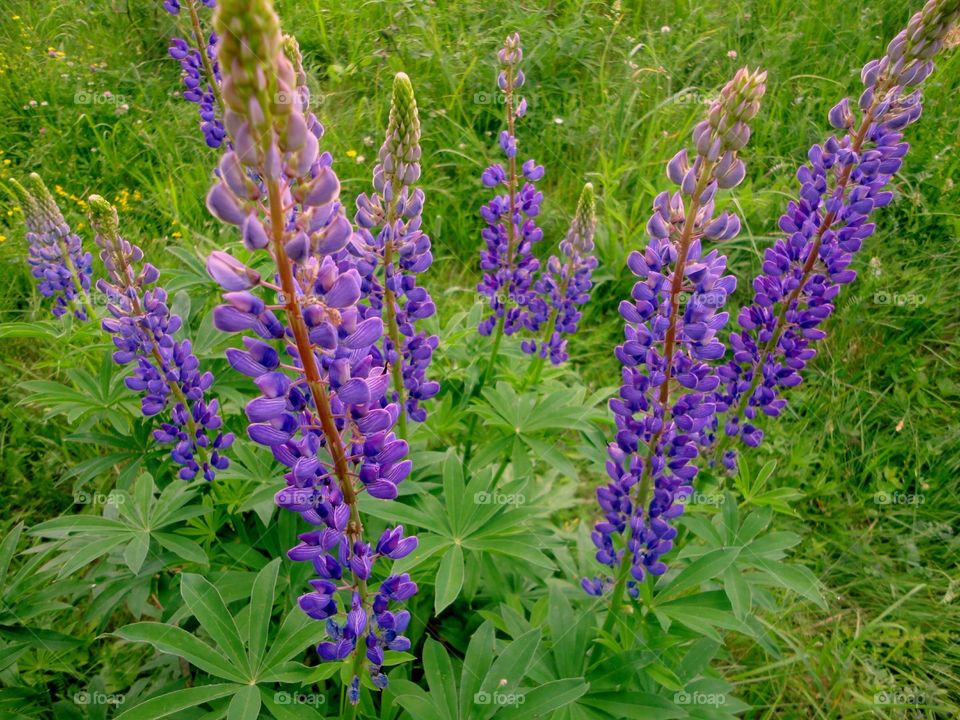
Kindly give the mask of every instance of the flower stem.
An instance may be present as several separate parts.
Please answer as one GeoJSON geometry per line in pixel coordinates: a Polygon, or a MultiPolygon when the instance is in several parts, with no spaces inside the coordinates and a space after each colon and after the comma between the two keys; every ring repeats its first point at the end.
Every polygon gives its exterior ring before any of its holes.
{"type": "MultiPolygon", "coordinates": [[[[677,260],[670,289],[670,312],[668,328],[665,336],[664,345],[665,378],[660,387],[658,400],[663,412],[661,429],[653,434],[649,442],[647,457],[641,473],[636,502],[636,508],[642,515],[646,513],[652,487],[653,479],[650,470],[651,462],[668,421],[669,407],[669,392],[679,313],[679,303],[688,251],[693,238],[696,216],[700,209],[700,197],[710,180],[713,163],[707,161],[703,166],[686,213],[678,245],[677,260]]],[[[604,632],[609,632],[623,603],[626,586],[632,564],[632,559],[629,548],[625,548],[616,579],[611,601],[611,607],[603,626],[604,632]]]]}
{"type": "Polygon", "coordinates": [[[186,0],[191,18],[192,29],[197,49],[200,55],[203,66],[209,81],[210,87],[221,115],[223,114],[224,106],[220,88],[207,53],[207,42],[202,29],[196,6],[196,0],[186,0]]]}
{"type": "MultiPolygon", "coordinates": [[[[335,422],[326,385],[321,376],[300,304],[291,263],[286,254],[284,244],[284,230],[286,222],[279,186],[275,179],[268,179],[267,184],[271,225],[273,253],[285,301],[284,306],[307,384],[310,389],[314,406],[318,414],[327,449],[333,461],[335,473],[343,499],[350,509],[350,517],[346,532],[352,550],[354,543],[362,537],[363,526],[359,514],[356,494],[350,474],[345,448],[335,422]]],[[[365,580],[357,579],[356,585],[362,601],[365,605],[368,594],[365,580]]],[[[358,646],[354,652],[362,655],[362,649],[358,646]]]]}
{"type": "MultiPolygon", "coordinates": [[[[391,274],[396,272],[393,267],[393,241],[389,236],[384,242],[384,301],[387,331],[396,356],[395,360],[391,365],[392,380],[399,407],[398,420],[399,436],[406,441],[408,435],[407,416],[404,396],[403,367],[403,351],[397,318],[397,298],[390,284],[391,274]]],[[[396,218],[396,204],[400,189],[399,185],[395,183],[393,197],[387,208],[386,225],[392,233],[396,218]]]]}
{"type": "MultiPolygon", "coordinates": [[[[478,382],[470,396],[468,401],[482,390],[489,374],[494,369],[499,348],[504,332],[505,315],[499,319],[495,333],[491,352],[486,365],[482,371],[478,382]]],[[[468,425],[466,442],[465,446],[463,464],[465,472],[466,471],[471,457],[473,444],[473,436],[476,429],[478,415],[472,414],[468,425]]]]}
{"type": "Polygon", "coordinates": [[[71,275],[77,294],[78,300],[88,314],[88,319],[95,319],[95,315],[89,294],[82,286],[77,269],[70,255],[68,247],[61,237],[58,242],[62,258],[71,275]]]}

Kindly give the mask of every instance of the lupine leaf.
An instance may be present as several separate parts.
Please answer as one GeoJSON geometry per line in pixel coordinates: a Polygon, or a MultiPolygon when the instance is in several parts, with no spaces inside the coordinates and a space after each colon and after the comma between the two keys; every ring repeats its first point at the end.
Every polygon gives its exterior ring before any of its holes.
{"type": "Polygon", "coordinates": [[[238,691],[233,697],[228,707],[227,714],[227,720],[256,720],[260,717],[261,701],[260,692],[256,685],[247,685],[238,691]]]}
{"type": "Polygon", "coordinates": [[[142,622],[128,625],[116,631],[116,635],[128,641],[148,643],[161,652],[182,657],[195,666],[212,675],[242,683],[246,679],[235,668],[226,657],[194,635],[177,626],[155,622],[142,622]]]}
{"type": "Polygon", "coordinates": [[[465,656],[461,673],[459,696],[460,717],[467,717],[474,702],[474,697],[481,685],[482,680],[486,675],[493,661],[495,649],[495,631],[492,623],[485,621],[473,634],[465,656]]]}
{"type": "Polygon", "coordinates": [[[115,720],[156,720],[173,716],[182,711],[208,702],[222,698],[242,690],[246,686],[233,684],[216,684],[177,690],[145,701],[120,713],[115,720]]]}
{"type": "Polygon", "coordinates": [[[459,545],[452,545],[442,558],[437,572],[435,584],[435,614],[438,614],[455,600],[462,588],[464,577],[464,559],[462,550],[459,545]]]}
{"type": "Polygon", "coordinates": [[[498,720],[533,720],[555,717],[554,712],[574,702],[586,694],[591,686],[582,678],[578,677],[551,681],[523,693],[523,703],[508,706],[496,714],[498,720]]]}
{"type": "Polygon", "coordinates": [[[202,576],[185,572],[181,577],[181,593],[187,606],[218,646],[238,668],[250,669],[237,625],[216,588],[202,576]]]}
{"type": "Polygon", "coordinates": [[[275,558],[257,575],[250,594],[249,617],[248,650],[251,669],[256,672],[259,667],[265,647],[273,608],[276,584],[280,563],[280,558],[275,558]]]}
{"type": "Polygon", "coordinates": [[[789,565],[777,561],[754,557],[748,557],[748,563],[766,572],[775,585],[789,589],[814,603],[823,610],[829,609],[819,589],[819,581],[809,569],[801,565],[789,565]]]}
{"type": "Polygon", "coordinates": [[[658,596],[658,600],[667,600],[678,597],[687,590],[700,586],[702,582],[720,577],[723,573],[736,559],[740,552],[740,548],[721,548],[712,551],[693,561],[679,572],[666,586],[658,596]]]}
{"type": "Polygon", "coordinates": [[[423,667],[432,698],[433,703],[444,711],[446,717],[457,717],[457,690],[451,661],[446,651],[441,644],[431,638],[427,638],[423,651],[423,667]]]}

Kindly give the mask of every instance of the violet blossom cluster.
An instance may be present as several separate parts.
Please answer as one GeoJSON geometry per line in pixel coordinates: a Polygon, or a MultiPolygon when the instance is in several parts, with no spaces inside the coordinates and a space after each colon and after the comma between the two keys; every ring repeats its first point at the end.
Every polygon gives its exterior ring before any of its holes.
{"type": "Polygon", "coordinates": [[[29,176],[26,188],[14,179],[10,179],[10,184],[21,206],[26,227],[26,238],[28,245],[28,259],[33,277],[37,280],[37,288],[41,295],[54,301],[52,312],[54,316],[60,317],[71,311],[78,320],[89,320],[93,314],[89,304],[89,291],[91,286],[92,254],[84,251],[80,237],[71,231],[51,194],[38,174],[34,173],[29,176]]]}
{"type": "Polygon", "coordinates": [[[171,15],[178,15],[185,4],[191,16],[192,30],[192,41],[177,37],[172,38],[169,50],[169,55],[180,63],[184,88],[182,95],[184,99],[198,105],[202,133],[208,146],[212,148],[219,148],[225,140],[226,133],[221,120],[218,116],[218,100],[219,86],[222,80],[216,50],[218,39],[216,33],[202,34],[196,3],[200,2],[208,8],[214,8],[217,0],[164,0],[163,6],[171,15]]]}
{"type": "MultiPolygon", "coordinates": [[[[750,137],[749,121],[757,114],[767,74],[742,68],[726,86],[692,134],[697,156],[691,161],[685,148],[667,163],[667,177],[680,188],[676,193],[663,192],[653,201],[654,211],[646,227],[649,242],[643,253],[631,252],[626,264],[638,279],[628,301],[621,302],[619,310],[625,322],[625,342],[614,352],[623,365],[620,395],[609,402],[617,427],[616,440],[609,445],[606,469],[611,481],[596,491],[604,516],[592,532],[598,562],[611,568],[618,587],[636,596],[638,582],[667,571],[660,557],[671,549],[677,530],[668,522],[682,513],[697,472],[697,435],[710,421],[716,407],[711,394],[720,384],[712,364],[725,353],[717,335],[729,318],[722,309],[737,280],[725,274],[727,259],[715,250],[704,251],[703,240],[724,241],[740,232],[739,217],[726,211],[716,214],[714,204],[717,190],[733,188],[743,180],[746,168],[737,154],[750,137]]],[[[611,578],[585,578],[581,586],[590,594],[601,595],[611,578]]]]}
{"type": "Polygon", "coordinates": [[[239,372],[252,377],[261,393],[247,404],[248,432],[253,441],[266,446],[287,469],[286,486],[275,495],[278,506],[300,515],[311,527],[288,554],[293,561],[310,561],[315,571],[311,592],[300,597],[299,606],[312,618],[325,621],[328,638],[316,648],[322,661],[348,661],[352,666],[348,695],[353,704],[359,701],[360,673],[366,660],[372,686],[382,689],[388,681],[382,670],[385,650],[407,650],[411,642],[402,634],[411,620],[408,612],[395,607],[418,591],[408,574],[390,574],[375,583],[377,560],[388,563],[412,552],[418,541],[404,534],[403,526],[388,528],[374,545],[365,541],[356,498],[361,491],[381,499],[392,499],[411,469],[407,443],[392,432],[401,408],[386,399],[389,381],[377,349],[383,333],[382,319],[364,314],[363,277],[356,267],[362,254],[357,237],[339,199],[340,186],[329,153],[319,153],[320,125],[305,110],[295,67],[287,55],[271,0],[220,0],[215,18],[220,65],[224,68],[225,125],[232,143],[219,164],[218,178],[206,200],[215,217],[239,228],[247,252],[271,266],[269,279],[226,252],[213,252],[206,265],[212,277],[227,291],[214,314],[215,327],[226,332],[245,332],[242,349],[227,350],[228,361],[239,372]],[[260,297],[256,290],[276,293],[276,303],[260,297]]]}
{"type": "Polygon", "coordinates": [[[560,245],[562,256],[551,255],[544,270],[534,284],[535,295],[530,301],[524,319],[527,329],[535,333],[546,327],[544,339],[540,341],[527,339],[520,344],[525,352],[549,359],[556,366],[568,359],[566,335],[575,334],[581,315],[578,308],[589,300],[592,283],[592,273],[598,263],[596,258],[590,254],[594,249],[593,237],[596,225],[593,186],[588,182],[582,191],[575,216],[567,235],[560,245]]]}
{"type": "Polygon", "coordinates": [[[394,79],[392,100],[385,140],[380,149],[373,176],[374,194],[358,196],[355,220],[366,256],[360,265],[365,271],[366,293],[373,311],[384,320],[387,330],[383,338],[381,351],[386,364],[391,367],[394,377],[391,401],[398,403],[412,420],[423,422],[428,415],[420,403],[436,395],[440,388],[439,383],[427,379],[426,374],[439,339],[416,329],[416,322],[433,316],[436,308],[427,290],[417,284],[417,276],[429,268],[433,260],[429,235],[422,231],[423,190],[415,186],[421,174],[420,124],[412,86],[406,74],[398,73],[394,79]],[[377,268],[383,268],[383,283],[377,276],[377,268]]]}
{"type": "Polygon", "coordinates": [[[524,116],[527,109],[527,99],[517,96],[517,90],[523,86],[525,77],[519,66],[523,56],[519,35],[515,33],[506,38],[504,45],[497,53],[501,67],[497,84],[504,97],[507,126],[499,135],[499,145],[507,160],[506,168],[501,162],[490,166],[482,173],[481,182],[488,188],[502,187],[505,192],[496,196],[480,209],[481,215],[487,226],[481,231],[486,247],[481,252],[481,268],[484,274],[476,289],[488,299],[489,315],[482,320],[478,329],[482,335],[489,335],[498,327],[508,336],[524,328],[524,316],[532,294],[532,284],[540,263],[532,252],[532,246],[544,236],[534,219],[539,214],[543,196],[534,186],[544,175],[544,168],[532,159],[527,160],[517,169],[518,142],[515,131],[515,121],[524,116]],[[526,178],[523,186],[519,187],[519,174],[526,178]]]}
{"type": "Polygon", "coordinates": [[[764,435],[758,424],[759,415],[778,417],[786,406],[784,391],[801,383],[803,370],[816,354],[815,343],[827,335],[822,326],[835,310],[835,300],[842,287],[856,279],[851,260],[877,226],[869,220],[872,212],[892,202],[893,193],[887,189],[909,149],[902,131],[920,117],[921,109],[920,84],[933,72],[933,58],[943,45],[945,36],[960,14],[958,0],[931,0],[888,45],[886,55],[865,65],[861,74],[865,88],[854,108],[846,97],[829,112],[830,125],[845,133],[810,148],[807,164],[798,169],[799,197],[790,201],[778,224],[784,236],[764,252],[761,274],[753,280],[753,303],[742,308],[738,317],[739,329],[730,335],[732,359],[718,369],[724,385],[715,394],[719,413],[728,413],[722,421],[724,440],[717,442],[718,424],[708,429],[703,441],[717,444],[724,467],[735,468],[735,451],[727,448],[730,439],[738,438],[745,446],[756,447],[764,435]]]}
{"type": "Polygon", "coordinates": [[[156,416],[171,407],[169,422],[164,422],[152,434],[159,443],[172,445],[171,457],[181,468],[178,474],[181,479],[190,480],[199,474],[209,481],[214,480],[216,471],[228,468],[229,460],[222,452],[233,443],[233,433],[223,432],[217,399],[207,402],[205,395],[215,379],[210,372],[201,372],[189,340],[178,340],[173,336],[182,326],[181,319],[170,312],[165,289],[153,285],[159,280],[159,271],[149,262],[142,262],[142,250],[120,236],[116,210],[100,196],[92,195],[88,200],[91,224],[108,278],[97,280],[97,289],[106,296],[109,316],[102,321],[103,329],[112,334],[115,347],[113,358],[118,365],[134,364],[133,373],[124,380],[129,389],[142,393],[141,410],[146,417],[156,416]]]}

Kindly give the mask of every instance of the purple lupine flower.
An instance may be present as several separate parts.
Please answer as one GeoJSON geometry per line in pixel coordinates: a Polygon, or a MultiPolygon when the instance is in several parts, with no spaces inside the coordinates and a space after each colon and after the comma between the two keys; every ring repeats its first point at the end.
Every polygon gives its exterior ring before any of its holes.
{"type": "Polygon", "coordinates": [[[299,603],[306,615],[325,622],[328,638],[316,648],[323,661],[352,659],[353,673],[348,694],[352,703],[359,702],[359,675],[366,660],[374,686],[384,688],[383,650],[409,648],[410,642],[402,636],[410,615],[395,608],[418,590],[408,575],[388,575],[377,583],[378,568],[413,551],[417,542],[398,525],[372,546],[365,540],[356,496],[365,491],[375,498],[392,499],[411,469],[407,443],[392,432],[401,409],[385,398],[390,383],[377,349],[384,332],[381,318],[365,314],[360,242],[339,201],[339,183],[329,154],[318,151],[322,128],[307,110],[304,79],[284,51],[293,55],[295,46],[281,37],[278,19],[269,0],[220,0],[214,23],[222,40],[218,50],[224,75],[225,121],[232,142],[219,167],[218,179],[207,197],[208,208],[220,220],[239,227],[247,250],[269,254],[277,274],[267,280],[228,253],[214,252],[207,261],[210,274],[225,289],[224,304],[214,310],[214,325],[225,332],[252,331],[243,338],[244,348],[226,351],[233,368],[253,378],[261,394],[247,404],[248,433],[255,442],[266,445],[286,468],[286,487],[275,495],[278,506],[297,513],[312,527],[287,554],[293,561],[311,561],[317,576],[299,603]],[[266,302],[256,291],[276,291],[277,303],[266,302]]]}
{"type": "MultiPolygon", "coordinates": [[[[427,380],[426,373],[439,339],[416,329],[416,321],[435,315],[436,308],[427,290],[417,285],[417,275],[430,267],[432,259],[430,238],[422,229],[423,191],[415,185],[420,176],[420,124],[412,86],[406,74],[398,73],[394,79],[392,100],[385,141],[381,147],[373,179],[375,191],[372,195],[361,194],[357,199],[356,222],[366,255],[361,266],[367,269],[368,296],[374,313],[384,318],[387,329],[383,339],[382,353],[393,374],[392,402],[397,402],[411,419],[422,423],[428,415],[420,403],[436,395],[440,388],[439,383],[427,380]],[[384,280],[382,286],[375,272],[377,267],[383,267],[384,280]]],[[[405,435],[404,415],[400,416],[401,435],[405,435]]]]}
{"type": "Polygon", "coordinates": [[[53,316],[60,317],[70,311],[79,320],[89,320],[94,314],[89,301],[92,267],[92,254],[84,251],[80,237],[71,231],[52,196],[38,174],[32,173],[28,179],[26,188],[14,179],[8,180],[21,206],[25,222],[28,247],[28,262],[31,266],[31,273],[37,281],[37,288],[43,297],[54,299],[53,316]]]}
{"type": "Polygon", "coordinates": [[[726,412],[721,439],[717,440],[720,424],[710,426],[702,439],[707,444],[716,443],[715,455],[727,469],[735,468],[736,452],[729,447],[733,438],[752,448],[760,443],[764,434],[758,425],[759,415],[780,416],[786,404],[783,391],[802,382],[802,371],[816,354],[814,343],[827,335],[821,326],[835,309],[835,299],[843,285],[853,282],[857,274],[850,266],[853,257],[876,227],[869,219],[873,211],[890,203],[894,195],[886,188],[899,170],[908,149],[902,130],[921,116],[920,86],[933,70],[932,59],[942,46],[947,32],[960,15],[960,5],[954,0],[931,0],[888,45],[886,56],[866,64],[861,74],[865,88],[855,109],[846,97],[829,112],[829,123],[845,133],[810,148],[807,164],[798,169],[799,199],[790,201],[778,224],[785,235],[765,251],[761,274],[753,280],[754,301],[742,309],[737,320],[740,328],[729,337],[734,357],[719,370],[723,385],[716,397],[720,413],[726,412]]]}
{"type": "Polygon", "coordinates": [[[529,302],[529,309],[525,316],[525,324],[530,331],[537,332],[546,327],[543,341],[525,340],[520,344],[524,351],[548,359],[557,366],[568,359],[565,336],[575,334],[581,314],[577,307],[587,302],[592,285],[591,277],[598,260],[590,254],[594,248],[593,237],[596,224],[592,183],[587,183],[582,191],[576,214],[566,237],[560,246],[563,257],[551,256],[544,271],[534,285],[536,296],[529,302]]]}
{"type": "MultiPolygon", "coordinates": [[[[714,199],[718,189],[733,187],[744,178],[744,164],[736,155],[750,137],[749,122],[758,112],[766,75],[743,67],[721,92],[704,119],[692,131],[697,156],[691,164],[684,148],[667,165],[667,177],[681,188],[676,193],[662,192],[654,201],[654,212],[647,224],[648,245],[644,253],[632,252],[626,263],[638,279],[629,299],[618,308],[625,322],[625,342],[615,350],[623,366],[620,396],[609,401],[617,427],[616,440],[609,445],[606,469],[611,481],[596,492],[604,517],[592,534],[597,560],[612,569],[616,582],[618,604],[625,588],[635,596],[638,580],[667,571],[660,557],[670,549],[677,530],[667,522],[681,514],[697,473],[697,433],[708,423],[715,409],[711,393],[720,384],[711,363],[721,357],[725,349],[716,336],[728,319],[727,312],[719,312],[736,283],[734,276],[725,275],[726,257],[702,248],[703,240],[730,240],[741,227],[737,216],[725,211],[715,215],[714,199]]],[[[609,578],[584,579],[582,586],[590,594],[600,594],[611,583],[609,578]]]]}
{"type": "Polygon", "coordinates": [[[200,473],[207,481],[213,481],[217,470],[228,468],[229,462],[223,451],[230,446],[234,438],[232,433],[223,433],[217,399],[207,402],[205,395],[213,383],[211,372],[201,372],[189,340],[176,340],[174,334],[181,328],[181,319],[169,311],[165,289],[154,286],[159,277],[157,269],[148,262],[141,263],[143,256],[141,249],[119,236],[117,211],[101,196],[93,195],[88,200],[91,223],[109,279],[99,279],[96,286],[107,298],[110,317],[103,320],[102,328],[112,334],[116,349],[112,358],[120,365],[135,364],[133,374],[124,380],[128,388],[142,393],[141,407],[144,415],[150,417],[163,412],[172,404],[169,422],[165,422],[152,434],[159,443],[172,445],[171,458],[181,467],[178,476],[188,481],[200,473]]]}
{"type": "MultiPolygon", "coordinates": [[[[164,0],[163,6],[171,15],[178,15],[182,7],[182,4],[181,0],[164,0]]],[[[209,8],[214,8],[216,4],[216,0],[200,0],[202,4],[209,8]]],[[[193,2],[193,0],[184,0],[184,2],[189,3],[193,2]]]]}
{"type": "Polygon", "coordinates": [[[507,165],[495,164],[483,171],[481,179],[484,186],[492,188],[503,186],[505,193],[498,195],[480,209],[481,215],[487,225],[481,233],[486,245],[481,254],[482,281],[477,286],[478,291],[487,297],[490,314],[481,321],[478,330],[483,335],[490,335],[495,329],[509,335],[521,329],[526,308],[532,294],[531,286],[540,263],[532,253],[532,245],[542,239],[543,233],[533,219],[539,214],[542,196],[533,184],[543,177],[544,169],[530,158],[518,168],[515,121],[525,115],[527,107],[526,99],[517,97],[517,91],[524,83],[524,73],[518,68],[523,56],[519,34],[508,36],[498,54],[501,70],[498,76],[498,86],[504,97],[507,127],[499,136],[499,145],[507,160],[507,165]],[[521,173],[525,180],[523,187],[519,186],[521,173]]]}
{"type": "MultiPolygon", "coordinates": [[[[176,36],[170,40],[169,55],[180,63],[184,88],[182,98],[198,105],[202,131],[207,145],[212,148],[219,148],[224,141],[226,133],[218,113],[222,108],[220,94],[221,74],[216,51],[218,39],[216,33],[203,34],[195,0],[165,0],[164,7],[171,14],[178,15],[183,3],[187,4],[191,18],[191,42],[176,36]]],[[[215,0],[201,0],[206,7],[215,8],[215,0]]]]}

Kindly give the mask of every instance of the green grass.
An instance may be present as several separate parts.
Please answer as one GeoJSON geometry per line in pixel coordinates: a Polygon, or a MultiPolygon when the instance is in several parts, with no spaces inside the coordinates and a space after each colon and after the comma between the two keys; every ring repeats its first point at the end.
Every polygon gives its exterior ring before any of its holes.
{"type": "MultiPolygon", "coordinates": [[[[665,184],[663,164],[686,139],[707,98],[743,63],[769,70],[769,89],[747,151],[748,180],[732,195],[747,230],[726,248],[738,277],[749,278],[795,185],[793,174],[810,144],[825,136],[828,107],[859,85],[858,70],[906,20],[917,3],[760,0],[685,2],[429,2],[418,0],[325,3],[318,0],[279,1],[284,26],[302,45],[320,118],[347,197],[366,189],[386,116],[390,82],[398,69],[410,74],[422,113],[427,225],[437,258],[428,280],[444,319],[475,301],[481,170],[494,157],[500,107],[486,101],[495,78],[494,51],[504,35],[516,28],[524,39],[530,112],[519,128],[522,150],[547,166],[543,226],[549,239],[561,237],[584,181],[598,188],[600,282],[578,337],[570,342],[574,363],[592,389],[616,383],[619,372],[611,351],[621,332],[615,304],[630,290],[623,258],[641,244],[651,199],[665,184]]],[[[855,262],[861,278],[843,297],[817,361],[753,461],[777,460],[776,484],[804,493],[781,523],[808,533],[798,556],[824,581],[831,610],[825,616],[799,604],[772,625],[786,651],[773,659],[761,649],[735,640],[723,662],[758,718],[906,717],[907,710],[874,704],[875,693],[915,687],[929,699],[960,714],[960,572],[958,568],[960,409],[960,311],[960,160],[956,98],[960,88],[960,56],[944,57],[927,89],[923,120],[907,132],[913,145],[892,206],[879,213],[878,229],[855,262]],[[878,504],[879,492],[922,495],[922,502],[878,504]]],[[[180,72],[165,50],[174,23],[158,3],[18,1],[6,4],[0,23],[0,179],[36,171],[63,190],[62,205],[74,228],[87,233],[79,199],[95,191],[118,201],[125,230],[170,269],[180,263],[163,249],[175,245],[199,256],[221,242],[221,230],[204,209],[203,199],[217,154],[201,145],[193,107],[174,97],[180,72]],[[100,104],[77,102],[94,95],[100,104]]],[[[0,486],[4,527],[51,517],[69,507],[61,468],[96,452],[62,440],[64,423],[44,420],[18,404],[24,379],[62,378],[69,348],[5,338],[0,345],[0,486]]],[[[0,321],[29,321],[48,317],[26,271],[21,219],[0,197],[0,321]]],[[[736,300],[748,298],[749,283],[742,280],[736,300]]]]}

